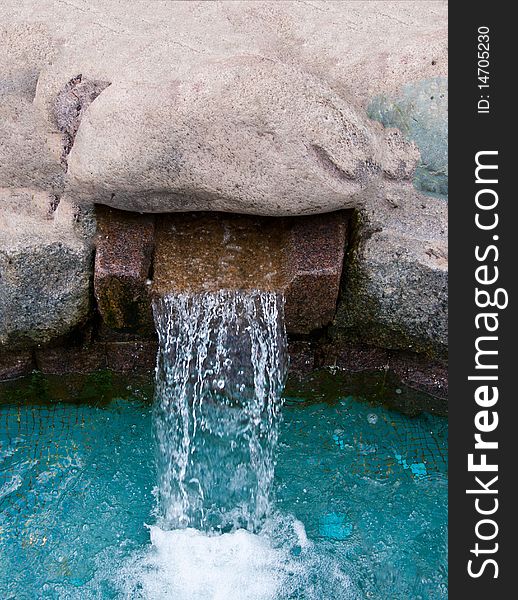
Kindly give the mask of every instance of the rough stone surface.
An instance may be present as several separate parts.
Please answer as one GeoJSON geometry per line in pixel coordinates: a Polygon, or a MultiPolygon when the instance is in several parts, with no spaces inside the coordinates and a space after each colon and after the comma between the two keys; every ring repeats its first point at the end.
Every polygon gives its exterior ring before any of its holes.
{"type": "Polygon", "coordinates": [[[149,216],[141,216],[104,207],[97,207],[98,229],[96,239],[96,250],[94,270],[94,290],[98,308],[105,325],[116,330],[124,332],[150,332],[154,330],[149,293],[149,280],[154,244],[154,219],[149,216]]]}
{"type": "Polygon", "coordinates": [[[315,367],[320,368],[333,368],[349,374],[368,372],[384,372],[395,376],[399,382],[410,388],[434,397],[440,400],[446,400],[448,396],[448,370],[446,361],[431,360],[422,354],[418,354],[399,350],[389,350],[377,347],[361,345],[352,345],[349,341],[340,343],[324,343],[316,346],[315,359],[315,367]]]}
{"type": "Polygon", "coordinates": [[[448,399],[448,368],[446,363],[437,361],[429,362],[420,355],[405,353],[392,354],[390,361],[390,367],[397,377],[409,387],[426,393],[441,399],[448,399]]]}
{"type": "Polygon", "coordinates": [[[0,187],[24,188],[24,187],[57,195],[61,193],[65,173],[60,163],[61,142],[59,134],[53,133],[48,131],[40,113],[28,99],[14,95],[0,96],[0,187]]]}
{"type": "Polygon", "coordinates": [[[36,350],[35,355],[36,363],[38,370],[45,374],[63,375],[73,373],[88,373],[106,368],[106,353],[104,344],[96,343],[76,348],[72,347],[66,347],[44,348],[36,350]]]}
{"type": "Polygon", "coordinates": [[[12,350],[18,347],[31,347],[68,334],[87,320],[89,311],[91,260],[91,249],[76,228],[75,222],[78,217],[68,203],[62,201],[55,211],[52,210],[52,197],[45,193],[26,189],[18,190],[0,189],[0,345],[12,350]]]}
{"type": "MultiPolygon", "coordinates": [[[[310,389],[312,394],[320,394],[328,400],[350,394],[377,400],[411,415],[424,411],[447,415],[447,367],[445,363],[427,360],[425,357],[409,353],[362,346],[330,345],[317,340],[290,340],[288,347],[290,362],[286,392],[290,397],[306,396],[310,389]]],[[[84,400],[106,398],[106,394],[118,381],[103,370],[108,367],[112,373],[140,378],[139,385],[152,382],[149,377],[154,370],[157,347],[157,339],[135,340],[88,343],[82,346],[62,346],[38,349],[34,354],[27,352],[0,356],[0,383],[33,374],[33,376],[16,383],[16,388],[0,384],[0,403],[12,388],[18,395],[22,389],[23,397],[34,397],[36,401],[46,398],[68,401],[72,398],[84,400]],[[67,378],[55,377],[41,380],[41,374],[53,376],[71,375],[67,378]]],[[[127,378],[123,378],[121,389],[115,388],[114,394],[122,398],[127,391],[127,378]]]]}
{"type": "Polygon", "coordinates": [[[314,350],[311,341],[298,340],[300,341],[290,341],[288,345],[289,365],[289,374],[299,377],[302,377],[307,375],[313,371],[315,367],[315,361],[314,350]]]}
{"type": "Polygon", "coordinates": [[[243,215],[228,215],[220,213],[186,213],[157,216],[155,261],[152,292],[161,296],[170,293],[197,293],[222,289],[261,290],[281,290],[286,284],[285,263],[283,249],[286,245],[286,220],[243,215]]]}
{"type": "Polygon", "coordinates": [[[27,5],[9,6],[3,2],[0,11],[0,46],[2,50],[0,57],[0,96],[6,97],[12,95],[22,97],[31,102],[35,96],[39,75],[44,66],[49,65],[55,55],[56,41],[49,29],[41,20],[30,22],[27,5]],[[17,13],[20,18],[15,18],[17,13]]]}
{"type": "Polygon", "coordinates": [[[0,20],[0,46],[2,50],[0,57],[0,187],[25,187],[58,195],[63,188],[65,174],[60,164],[60,134],[49,126],[44,111],[33,103],[39,75],[43,67],[49,63],[53,55],[53,40],[45,26],[41,24],[15,23],[7,25],[0,20]]]}
{"type": "MultiPolygon", "coordinates": [[[[115,373],[140,375],[152,372],[155,367],[158,345],[155,339],[142,339],[130,341],[100,341],[78,347],[62,346],[38,349],[35,353],[35,365],[39,371],[47,375],[86,374],[108,368],[115,373]]],[[[2,373],[0,369],[0,381],[10,377],[1,377],[2,373]]]]}
{"type": "Polygon", "coordinates": [[[387,209],[412,178],[424,189],[443,192],[445,100],[441,98],[447,73],[447,2],[319,2],[197,2],[81,0],[4,0],[0,5],[0,189],[0,262],[0,344],[31,347],[68,334],[87,318],[92,238],[95,228],[91,202],[144,212],[204,210],[275,215],[322,213],[349,207],[359,208],[362,220],[345,291],[336,322],[336,334],[385,346],[443,353],[446,340],[444,282],[447,275],[443,241],[431,222],[444,223],[444,213],[415,194],[401,192],[406,208],[387,209]],[[412,131],[390,116],[395,106],[404,106],[412,131]],[[388,128],[368,118],[368,113],[399,129],[388,128]],[[370,110],[378,101],[378,116],[370,110]]]}
{"type": "Polygon", "coordinates": [[[48,131],[60,128],[59,99],[68,95],[72,109],[81,112],[81,123],[68,157],[67,192],[75,202],[102,202],[115,207],[140,211],[217,210],[277,215],[315,213],[362,205],[362,192],[373,178],[383,185],[383,177],[400,179],[410,177],[418,156],[414,147],[402,139],[395,143],[392,135],[367,119],[365,109],[372,96],[397,93],[404,84],[447,74],[447,2],[152,2],[113,2],[97,0],[75,6],[56,0],[6,0],[0,9],[0,18],[7,28],[26,26],[26,47],[45,47],[44,59],[21,67],[9,76],[23,80],[28,68],[38,73],[34,104],[43,114],[48,131]],[[77,76],[100,84],[99,94],[86,109],[70,97],[70,84],[77,76]]]}
{"type": "Polygon", "coordinates": [[[333,331],[336,340],[346,339],[384,348],[425,352],[432,356],[443,357],[447,354],[448,334],[447,305],[448,276],[447,261],[447,209],[444,201],[420,194],[411,187],[394,185],[389,192],[377,190],[373,192],[370,205],[359,213],[355,234],[348,258],[348,268],[345,276],[333,331]]]}
{"type": "Polygon", "coordinates": [[[364,371],[383,371],[389,369],[390,355],[388,350],[381,348],[357,345],[329,343],[321,345],[317,352],[316,363],[317,367],[336,367],[350,373],[356,373],[364,371]]]}
{"type": "Polygon", "coordinates": [[[93,101],[109,84],[108,82],[91,81],[78,74],[67,83],[64,88],[56,97],[54,108],[57,125],[63,136],[61,162],[66,166],[68,155],[74,143],[75,139],[83,114],[93,101]]]}
{"type": "Polygon", "coordinates": [[[301,356],[297,347],[292,348],[290,358],[295,352],[294,361],[295,371],[291,367],[285,393],[288,398],[296,398],[319,395],[326,402],[338,401],[349,395],[364,399],[370,403],[376,402],[414,417],[423,411],[444,416],[448,414],[447,389],[447,369],[444,363],[429,360],[425,357],[399,351],[343,344],[338,346],[315,343],[314,347],[315,355],[315,368],[306,373],[297,371],[298,362],[305,354],[304,349],[301,356]]]}
{"type": "Polygon", "coordinates": [[[398,154],[397,162],[404,164],[403,175],[413,170],[419,156],[414,148],[403,141],[388,150],[382,130],[320,81],[295,69],[260,57],[241,56],[226,59],[210,60],[177,77],[172,90],[111,85],[85,113],[68,159],[67,191],[80,203],[97,202],[128,210],[155,212],[206,210],[270,215],[319,213],[357,205],[357,196],[372,179],[379,179],[389,155],[398,154]]]}

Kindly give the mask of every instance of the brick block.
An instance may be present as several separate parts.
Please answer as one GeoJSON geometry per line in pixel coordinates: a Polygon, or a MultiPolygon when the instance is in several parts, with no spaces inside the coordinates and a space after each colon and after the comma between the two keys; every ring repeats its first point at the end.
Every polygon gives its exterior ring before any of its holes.
{"type": "Polygon", "coordinates": [[[153,330],[153,322],[148,289],[148,279],[151,268],[154,245],[154,217],[150,215],[140,215],[99,206],[96,210],[98,229],[94,275],[94,290],[99,311],[106,326],[115,330],[124,332],[147,333],[153,330]]]}
{"type": "Polygon", "coordinates": [[[285,262],[289,282],[285,290],[285,312],[287,329],[290,333],[305,334],[323,327],[331,323],[335,315],[341,279],[346,240],[348,219],[345,212],[334,213],[289,219],[288,238],[285,245],[285,262]]]}

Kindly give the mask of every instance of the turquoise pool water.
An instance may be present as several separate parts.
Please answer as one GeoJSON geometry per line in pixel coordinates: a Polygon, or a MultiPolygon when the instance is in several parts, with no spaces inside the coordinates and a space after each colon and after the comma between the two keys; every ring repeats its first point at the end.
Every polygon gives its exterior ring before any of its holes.
{"type": "Polygon", "coordinates": [[[140,394],[123,399],[79,404],[54,402],[37,405],[21,401],[0,405],[0,596],[1,600],[146,598],[241,600],[272,599],[313,599],[440,600],[447,597],[447,422],[442,418],[426,415],[410,418],[349,396],[337,399],[287,398],[283,410],[276,464],[274,508],[259,536],[243,530],[213,536],[193,530],[164,531],[155,526],[156,484],[151,419],[151,402],[140,394]]]}

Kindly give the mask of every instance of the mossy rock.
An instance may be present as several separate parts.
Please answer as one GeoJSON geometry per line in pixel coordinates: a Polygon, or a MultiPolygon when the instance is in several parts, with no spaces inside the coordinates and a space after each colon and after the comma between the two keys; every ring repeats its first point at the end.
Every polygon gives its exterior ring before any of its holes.
{"type": "Polygon", "coordinates": [[[445,198],[448,193],[448,79],[441,77],[408,84],[403,87],[399,95],[393,97],[381,95],[374,98],[368,108],[369,117],[380,122],[386,127],[394,127],[400,129],[407,139],[415,142],[421,152],[421,161],[414,174],[414,185],[418,190],[445,198]]]}

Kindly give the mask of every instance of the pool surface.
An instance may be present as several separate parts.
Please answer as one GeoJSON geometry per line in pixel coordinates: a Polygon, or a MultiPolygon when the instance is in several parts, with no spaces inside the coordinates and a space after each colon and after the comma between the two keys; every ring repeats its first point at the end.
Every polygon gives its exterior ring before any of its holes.
{"type": "Polygon", "coordinates": [[[139,598],[264,600],[311,599],[441,600],[447,598],[447,420],[433,416],[408,417],[348,396],[337,399],[286,398],[277,454],[274,508],[259,536],[243,530],[213,536],[193,530],[162,531],[156,524],[156,482],[150,401],[142,394],[106,401],[82,403],[48,402],[36,405],[23,400],[0,405],[0,596],[1,600],[139,598]]]}

